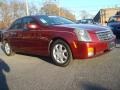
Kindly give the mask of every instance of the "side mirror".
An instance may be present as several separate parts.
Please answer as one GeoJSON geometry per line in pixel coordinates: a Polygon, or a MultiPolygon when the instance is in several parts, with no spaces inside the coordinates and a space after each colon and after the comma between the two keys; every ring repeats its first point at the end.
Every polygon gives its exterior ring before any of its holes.
{"type": "Polygon", "coordinates": [[[28,24],[24,26],[24,29],[27,30],[34,30],[39,29],[39,25],[35,24],[28,24]]]}

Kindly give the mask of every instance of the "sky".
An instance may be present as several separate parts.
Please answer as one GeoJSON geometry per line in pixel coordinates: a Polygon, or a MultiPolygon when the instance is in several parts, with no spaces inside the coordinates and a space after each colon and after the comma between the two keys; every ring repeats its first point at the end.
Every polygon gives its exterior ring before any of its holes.
{"type": "MultiPolygon", "coordinates": [[[[55,0],[59,6],[59,7],[63,7],[69,10],[75,14],[77,19],[81,18],[80,17],[80,11],[83,11],[84,10],[88,12],[92,15],[96,15],[99,10],[105,8],[120,7],[120,0],[55,0]]],[[[45,0],[34,0],[34,3],[41,5],[42,5],[45,0]]],[[[28,0],[30,4],[32,2],[33,4],[33,0],[28,0]]]]}

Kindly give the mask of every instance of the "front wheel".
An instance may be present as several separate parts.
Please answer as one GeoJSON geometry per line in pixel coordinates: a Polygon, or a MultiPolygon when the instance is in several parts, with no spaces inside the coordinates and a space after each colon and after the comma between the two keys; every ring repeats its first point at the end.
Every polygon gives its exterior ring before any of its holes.
{"type": "Polygon", "coordinates": [[[4,46],[4,51],[7,56],[10,56],[14,54],[14,53],[8,42],[5,42],[3,48],[4,46]]]}
{"type": "Polygon", "coordinates": [[[68,65],[69,65],[70,61],[71,63],[72,58],[72,54],[70,48],[67,43],[62,40],[57,40],[52,44],[51,51],[51,56],[55,64],[60,66],[64,67],[68,65]]]}

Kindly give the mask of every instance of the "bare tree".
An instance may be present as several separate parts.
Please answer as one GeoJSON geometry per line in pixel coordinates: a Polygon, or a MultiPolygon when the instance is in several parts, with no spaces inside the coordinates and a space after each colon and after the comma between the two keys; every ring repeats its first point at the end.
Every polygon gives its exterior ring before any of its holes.
{"type": "Polygon", "coordinates": [[[74,15],[68,10],[64,8],[59,8],[56,4],[52,3],[49,4],[48,2],[47,4],[43,4],[45,5],[41,8],[41,12],[42,12],[47,15],[55,15],[59,16],[59,12],[60,12],[60,16],[62,16],[69,19],[74,20],[75,20],[75,15],[74,15]]]}
{"type": "MultiPolygon", "coordinates": [[[[16,19],[21,17],[26,16],[25,2],[20,0],[0,0],[0,29],[2,29],[6,28],[16,19]]],[[[59,11],[60,13],[60,15],[66,18],[73,20],[75,20],[75,16],[68,10],[64,8],[59,8],[58,5],[52,2],[50,3],[44,3],[43,7],[42,8],[38,8],[38,6],[34,4],[31,4],[29,8],[30,12],[30,15],[39,14],[42,12],[43,13],[44,11],[44,14],[51,15],[59,15],[59,11]]]]}
{"type": "Polygon", "coordinates": [[[6,0],[0,3],[0,28],[3,28],[1,29],[6,28],[12,23],[10,22],[12,22],[17,18],[24,16],[25,16],[25,6],[24,2],[22,2],[18,0],[6,0]]]}
{"type": "Polygon", "coordinates": [[[10,6],[12,10],[13,14],[13,19],[15,19],[26,15],[25,10],[25,3],[23,2],[21,2],[17,0],[14,0],[10,2],[10,6]]]}
{"type": "Polygon", "coordinates": [[[39,7],[34,4],[30,4],[29,7],[29,11],[30,15],[35,15],[40,14],[40,7],[39,7]]]}
{"type": "Polygon", "coordinates": [[[41,9],[42,13],[43,12],[47,15],[58,15],[59,13],[58,14],[59,10],[58,12],[59,9],[57,5],[55,4],[44,4],[44,5],[41,9]]]}
{"type": "Polygon", "coordinates": [[[11,20],[11,13],[10,15],[11,11],[10,6],[8,4],[4,3],[2,3],[2,5],[0,7],[0,11],[1,21],[1,25],[0,23],[1,27],[2,28],[8,27],[7,26],[11,20]]]}

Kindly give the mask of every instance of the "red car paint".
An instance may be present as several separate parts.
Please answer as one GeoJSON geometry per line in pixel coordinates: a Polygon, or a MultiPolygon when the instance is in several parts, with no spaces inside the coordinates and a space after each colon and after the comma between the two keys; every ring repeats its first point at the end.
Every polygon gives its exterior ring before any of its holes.
{"type": "Polygon", "coordinates": [[[14,29],[10,29],[10,28],[4,32],[3,37],[3,41],[6,40],[7,40],[12,48],[15,52],[20,52],[30,54],[40,55],[45,56],[50,56],[50,49],[51,45],[55,40],[60,39],[65,41],[69,46],[72,52],[73,58],[76,59],[82,59],[96,56],[97,55],[103,53],[107,50],[110,50],[109,45],[111,43],[113,44],[115,39],[114,35],[113,38],[109,40],[103,40],[105,41],[99,40],[99,39],[96,33],[96,32],[100,31],[104,31],[105,30],[105,26],[104,28],[101,26],[88,25],[87,23],[86,25],[80,24],[74,24],[56,25],[48,25],[48,26],[41,23],[36,17],[37,16],[28,16],[32,18],[36,21],[37,28],[34,24],[29,24],[33,26],[27,26],[32,28],[33,29],[29,28],[29,30],[25,30],[21,29],[20,30],[14,29]],[[82,28],[88,31],[89,34],[92,40],[91,42],[81,41],[79,41],[74,31],[75,28],[82,28]],[[93,48],[94,50],[94,55],[92,56],[88,56],[88,48],[93,48]]]}

